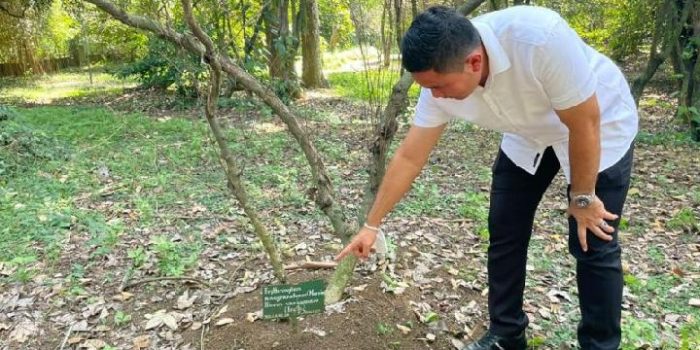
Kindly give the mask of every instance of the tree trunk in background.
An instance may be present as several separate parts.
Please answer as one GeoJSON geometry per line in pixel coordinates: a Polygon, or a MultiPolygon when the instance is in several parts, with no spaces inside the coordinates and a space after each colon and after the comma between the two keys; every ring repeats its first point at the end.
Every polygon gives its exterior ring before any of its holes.
{"type": "Polygon", "coordinates": [[[271,0],[264,15],[266,26],[266,43],[269,51],[268,64],[269,73],[271,78],[280,80],[274,86],[279,96],[286,97],[296,98],[300,96],[300,89],[298,80],[294,66],[294,61],[297,45],[294,38],[290,33],[288,16],[289,10],[289,0],[271,0]]]}
{"type": "Polygon", "coordinates": [[[655,23],[655,28],[650,51],[648,63],[644,71],[632,81],[631,91],[637,106],[646,86],[661,65],[672,52],[678,35],[673,32],[673,19],[676,14],[674,0],[666,0],[658,13],[655,23]]]}
{"type": "Polygon", "coordinates": [[[302,2],[300,10],[301,16],[301,35],[303,63],[302,66],[302,82],[305,87],[310,88],[328,87],[328,84],[323,75],[322,68],[322,55],[320,41],[320,26],[318,5],[316,0],[306,0],[302,2]]]}
{"type": "Polygon", "coordinates": [[[395,34],[396,47],[400,47],[400,43],[402,35],[402,7],[402,0],[394,0],[394,26],[393,30],[395,34]]]}
{"type": "Polygon", "coordinates": [[[677,0],[666,0],[659,12],[657,17],[648,64],[644,72],[632,82],[632,93],[636,103],[638,104],[645,87],[663,62],[667,59],[671,60],[675,70],[683,76],[678,97],[678,107],[676,114],[689,128],[694,139],[700,142],[700,102],[696,98],[700,89],[700,65],[699,61],[700,33],[700,6],[691,1],[677,0]],[[661,50],[656,49],[660,44],[661,50]]]}
{"type": "Polygon", "coordinates": [[[392,42],[391,38],[393,37],[391,30],[392,16],[392,11],[390,3],[391,0],[385,0],[383,6],[382,14],[380,31],[382,48],[383,58],[383,67],[387,69],[390,65],[391,59],[391,52],[392,42]],[[387,27],[387,22],[389,24],[387,27]]]}
{"type": "Polygon", "coordinates": [[[680,73],[683,74],[683,80],[681,90],[678,101],[678,106],[688,106],[692,105],[692,98],[694,86],[693,72],[697,61],[697,46],[699,45],[690,40],[694,37],[694,27],[693,22],[695,9],[690,1],[684,6],[681,0],[676,1],[677,8],[682,9],[680,13],[688,12],[688,16],[687,21],[680,23],[680,34],[675,44],[677,52],[680,54],[680,73]]]}
{"type": "MultiPolygon", "coordinates": [[[[700,100],[698,100],[700,85],[700,64],[699,60],[700,50],[700,4],[695,4],[689,1],[682,10],[681,21],[687,10],[687,20],[679,24],[682,26],[678,40],[677,46],[680,53],[681,64],[680,65],[683,76],[680,93],[678,97],[678,108],[677,115],[682,121],[688,125],[694,140],[700,141],[700,100]]],[[[676,4],[680,6],[683,4],[676,4]]]]}
{"type": "Polygon", "coordinates": [[[515,6],[519,5],[523,5],[524,4],[524,0],[513,0],[513,5],[515,6]]]}

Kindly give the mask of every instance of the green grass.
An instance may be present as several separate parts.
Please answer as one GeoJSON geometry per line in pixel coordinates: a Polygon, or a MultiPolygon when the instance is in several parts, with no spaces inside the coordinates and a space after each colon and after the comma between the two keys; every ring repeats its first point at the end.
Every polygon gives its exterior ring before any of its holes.
{"type": "MultiPolygon", "coordinates": [[[[694,330],[700,328],[700,310],[687,304],[689,299],[697,296],[697,291],[700,287],[696,281],[687,281],[675,275],[669,273],[654,275],[644,278],[639,278],[631,274],[625,274],[624,279],[625,284],[636,298],[634,314],[627,314],[623,319],[623,349],[635,349],[646,344],[656,348],[678,348],[684,337],[687,342],[696,346],[700,343],[700,333],[682,335],[688,330],[694,330]],[[657,319],[658,315],[665,315],[668,314],[687,315],[687,320],[681,319],[678,329],[672,329],[665,324],[660,325],[657,319]],[[671,292],[676,288],[678,292],[671,292]]],[[[650,257],[652,261],[662,258],[658,255],[650,257]]],[[[650,255],[658,254],[651,248],[650,255]]]]}
{"type": "Polygon", "coordinates": [[[126,88],[131,88],[137,85],[134,81],[118,79],[112,75],[102,72],[95,72],[91,83],[87,71],[77,71],[33,76],[18,78],[0,78],[0,86],[5,86],[0,91],[0,101],[20,101],[41,104],[47,104],[60,99],[81,97],[88,95],[104,95],[119,92],[126,88]]]}
{"type": "MultiPolygon", "coordinates": [[[[119,114],[103,109],[71,107],[38,107],[29,109],[17,109],[12,118],[0,122],[0,135],[5,135],[6,143],[0,142],[0,158],[13,160],[0,175],[0,262],[8,262],[17,269],[15,280],[29,280],[33,274],[32,265],[41,260],[53,265],[61,261],[68,236],[85,237],[93,260],[117,250],[121,242],[145,229],[155,232],[179,232],[183,241],[171,241],[169,234],[158,236],[140,251],[130,251],[130,257],[141,266],[144,259],[153,259],[162,275],[177,275],[194,266],[202,246],[200,230],[179,218],[190,214],[197,207],[204,208],[203,220],[208,217],[242,217],[230,195],[205,122],[178,118],[160,121],[138,114],[119,114]],[[18,138],[24,148],[16,148],[18,138]]],[[[227,135],[232,151],[239,156],[251,201],[259,210],[278,209],[282,218],[294,214],[294,208],[308,207],[309,199],[301,179],[310,179],[310,173],[296,144],[284,129],[259,125],[245,129],[229,129],[227,135]]],[[[341,159],[348,156],[342,144],[319,142],[319,148],[341,159]]],[[[342,174],[340,167],[331,167],[331,177],[340,178],[342,174]]]]}
{"type": "MultiPolygon", "coordinates": [[[[330,73],[327,78],[330,84],[340,95],[361,101],[370,102],[374,105],[379,101],[381,106],[385,105],[388,98],[391,93],[393,85],[398,81],[399,77],[398,71],[385,71],[375,69],[367,71],[330,73]]],[[[414,83],[409,90],[409,99],[416,100],[420,90],[418,85],[414,83]]]]}
{"type": "Polygon", "coordinates": [[[700,230],[700,219],[698,219],[698,215],[690,208],[684,208],[677,213],[668,221],[667,226],[670,229],[678,229],[690,232],[700,230]]]}
{"type": "Polygon", "coordinates": [[[447,194],[436,184],[426,179],[418,179],[413,185],[412,189],[402,201],[396,206],[396,215],[403,216],[420,216],[443,217],[455,212],[455,207],[457,198],[453,195],[447,194]]]}
{"type": "MultiPolygon", "coordinates": [[[[44,107],[18,110],[19,117],[0,123],[1,130],[23,130],[20,134],[14,133],[9,137],[22,137],[30,151],[14,160],[14,167],[0,179],[0,261],[8,261],[17,266],[24,266],[39,258],[58,261],[67,233],[83,234],[92,250],[91,256],[96,257],[110,253],[123,237],[135,229],[155,225],[154,216],[195,203],[227,202],[224,191],[211,191],[211,186],[223,188],[223,178],[208,143],[206,131],[202,123],[179,119],[159,122],[140,115],[116,115],[101,109],[44,107]],[[60,156],[55,156],[47,149],[60,145],[60,156]],[[99,206],[106,200],[110,203],[106,206],[99,206]]],[[[221,213],[228,205],[210,209],[221,213]]]]}
{"type": "Polygon", "coordinates": [[[692,140],[690,132],[686,131],[667,131],[652,133],[641,130],[636,137],[636,141],[642,144],[653,145],[674,145],[676,146],[681,145],[693,147],[698,147],[698,143],[692,140]]]}

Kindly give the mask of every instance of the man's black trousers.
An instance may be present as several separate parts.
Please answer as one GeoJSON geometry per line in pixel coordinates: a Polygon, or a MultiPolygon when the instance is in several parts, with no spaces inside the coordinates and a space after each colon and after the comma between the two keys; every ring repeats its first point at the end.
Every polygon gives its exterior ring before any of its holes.
{"type": "MultiPolygon", "coordinates": [[[[561,167],[553,150],[550,146],[544,153],[536,174],[532,175],[516,165],[500,150],[493,167],[493,181],[491,191],[489,219],[490,243],[488,253],[489,297],[488,302],[492,333],[503,336],[516,336],[528,326],[528,319],[522,309],[526,269],[527,249],[532,230],[535,211],[545,191],[561,167]]],[[[582,318],[578,328],[578,339],[582,349],[618,349],[621,336],[620,324],[623,281],[621,262],[621,249],[618,243],[618,220],[607,222],[615,228],[612,241],[606,242],[587,231],[588,252],[583,252],[578,239],[576,221],[569,217],[569,251],[576,259],[577,280],[582,318]]],[[[633,154],[632,146],[625,156],[613,166],[598,174],[596,189],[596,194],[602,201],[609,212],[621,215],[629,185],[633,154]]]]}

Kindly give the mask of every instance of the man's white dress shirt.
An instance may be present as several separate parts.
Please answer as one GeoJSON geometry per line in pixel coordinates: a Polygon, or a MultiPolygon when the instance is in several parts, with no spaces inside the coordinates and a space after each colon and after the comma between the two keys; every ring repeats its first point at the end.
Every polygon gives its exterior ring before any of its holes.
{"type": "Polygon", "coordinates": [[[599,172],[613,165],[628,151],[638,129],[638,115],[628,84],[619,68],[607,57],[587,45],[580,38],[556,12],[543,8],[528,6],[517,6],[476,17],[472,21],[480,35],[488,56],[490,73],[484,87],[479,86],[471,95],[462,100],[432,97],[430,89],[422,88],[416,108],[414,125],[422,127],[435,127],[456,118],[504,133],[501,148],[514,163],[533,175],[536,171],[545,148],[552,146],[570,183],[570,171],[568,149],[568,129],[554,112],[578,105],[596,93],[601,113],[601,156],[599,172]]]}

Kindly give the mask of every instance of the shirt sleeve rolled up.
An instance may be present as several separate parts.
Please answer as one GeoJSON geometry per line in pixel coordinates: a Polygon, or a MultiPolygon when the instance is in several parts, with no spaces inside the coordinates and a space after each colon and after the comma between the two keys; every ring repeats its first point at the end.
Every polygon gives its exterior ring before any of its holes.
{"type": "Polygon", "coordinates": [[[589,63],[589,59],[586,53],[585,45],[580,37],[562,19],[553,29],[552,33],[547,42],[536,50],[533,63],[536,77],[542,85],[554,110],[564,110],[579,105],[593,95],[596,89],[597,81],[595,74],[589,63]]]}

